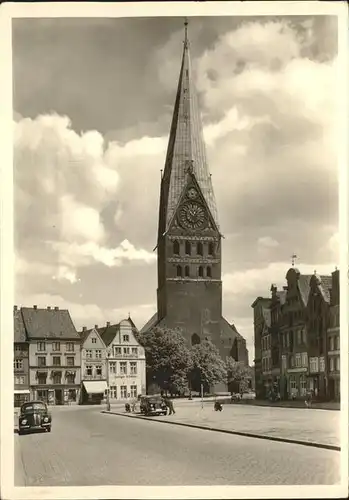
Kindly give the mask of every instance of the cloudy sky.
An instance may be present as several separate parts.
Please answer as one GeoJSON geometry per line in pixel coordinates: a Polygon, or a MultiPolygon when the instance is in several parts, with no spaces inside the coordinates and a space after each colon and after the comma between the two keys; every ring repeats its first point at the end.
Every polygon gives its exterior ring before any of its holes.
{"type": "MultiPolygon", "coordinates": [[[[14,141],[16,280],[16,304],[21,305],[56,306],[69,308],[77,328],[119,321],[130,312],[139,329],[156,310],[156,241],[160,172],[163,167],[182,51],[183,22],[181,18],[90,19],[17,19],[13,21],[14,141]]],[[[301,272],[330,274],[338,263],[338,215],[335,100],[337,43],[336,17],[252,17],[191,18],[189,28],[192,58],[202,114],[208,155],[223,234],[223,312],[245,337],[253,360],[253,323],[251,304],[257,295],[269,296],[270,284],[283,285],[293,252],[300,256],[297,265],[301,272]]]]}

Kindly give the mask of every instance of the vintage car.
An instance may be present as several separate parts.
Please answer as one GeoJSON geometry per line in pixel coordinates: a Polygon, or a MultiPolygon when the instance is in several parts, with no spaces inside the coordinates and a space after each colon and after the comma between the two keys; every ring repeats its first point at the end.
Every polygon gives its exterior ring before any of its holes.
{"type": "Polygon", "coordinates": [[[167,407],[164,401],[161,396],[142,396],[140,399],[140,412],[145,415],[149,416],[150,415],[167,415],[167,407]]]}
{"type": "Polygon", "coordinates": [[[51,433],[52,418],[48,411],[47,406],[44,402],[40,401],[32,401],[22,404],[20,411],[18,429],[18,434],[21,435],[25,433],[29,432],[33,430],[43,430],[51,433]]]}

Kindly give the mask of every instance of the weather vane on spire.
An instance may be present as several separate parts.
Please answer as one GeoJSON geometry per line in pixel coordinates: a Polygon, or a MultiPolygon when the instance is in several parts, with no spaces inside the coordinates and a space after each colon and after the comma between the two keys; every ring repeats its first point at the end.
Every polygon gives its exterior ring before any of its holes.
{"type": "Polygon", "coordinates": [[[298,260],[298,256],[295,254],[294,253],[291,257],[292,261],[292,267],[296,266],[295,265],[295,262],[297,258],[298,260]]]}

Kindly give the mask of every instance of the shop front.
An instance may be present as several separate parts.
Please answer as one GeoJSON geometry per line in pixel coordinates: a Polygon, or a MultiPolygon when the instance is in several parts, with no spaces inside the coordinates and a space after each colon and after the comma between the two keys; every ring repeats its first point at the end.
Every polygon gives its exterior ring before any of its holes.
{"type": "Polygon", "coordinates": [[[97,380],[99,381],[82,381],[82,387],[80,400],[81,404],[100,404],[104,398],[107,390],[107,385],[106,381],[97,380]]]}
{"type": "Polygon", "coordinates": [[[14,405],[15,407],[19,407],[24,403],[29,401],[30,399],[30,390],[28,389],[20,389],[16,390],[15,388],[14,393],[14,405]]]}

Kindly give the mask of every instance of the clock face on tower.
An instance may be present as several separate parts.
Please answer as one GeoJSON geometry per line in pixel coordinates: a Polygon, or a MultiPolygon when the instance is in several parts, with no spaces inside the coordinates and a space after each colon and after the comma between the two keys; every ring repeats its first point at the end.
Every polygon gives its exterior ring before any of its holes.
{"type": "Polygon", "coordinates": [[[189,229],[199,229],[203,228],[206,222],[205,211],[204,207],[199,204],[195,202],[186,202],[181,208],[179,214],[179,221],[182,227],[189,229]]]}

